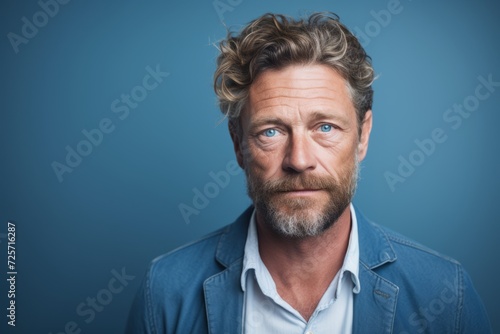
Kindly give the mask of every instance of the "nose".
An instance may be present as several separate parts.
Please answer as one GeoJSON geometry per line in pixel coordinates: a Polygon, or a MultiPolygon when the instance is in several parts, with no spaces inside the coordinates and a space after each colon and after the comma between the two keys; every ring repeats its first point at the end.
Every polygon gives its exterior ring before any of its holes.
{"type": "Polygon", "coordinates": [[[300,134],[294,133],[290,135],[282,165],[283,169],[288,172],[301,173],[306,171],[315,169],[317,162],[314,154],[312,145],[311,140],[306,134],[300,134]]]}

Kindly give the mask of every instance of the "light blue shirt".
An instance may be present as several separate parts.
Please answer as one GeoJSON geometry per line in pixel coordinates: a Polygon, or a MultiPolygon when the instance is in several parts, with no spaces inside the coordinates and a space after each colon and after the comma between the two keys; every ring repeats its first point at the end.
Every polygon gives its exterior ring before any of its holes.
{"type": "Polygon", "coordinates": [[[241,276],[241,286],[244,292],[243,319],[244,333],[275,334],[286,334],[303,333],[307,334],[322,333],[351,333],[353,321],[353,293],[360,293],[360,284],[358,276],[359,270],[359,253],[357,221],[355,211],[351,203],[350,207],[351,215],[351,229],[348,247],[342,267],[336,275],[320,300],[309,321],[305,320],[302,315],[279,296],[274,282],[259,253],[257,230],[254,211],[251,217],[244,251],[243,268],[241,276]]]}

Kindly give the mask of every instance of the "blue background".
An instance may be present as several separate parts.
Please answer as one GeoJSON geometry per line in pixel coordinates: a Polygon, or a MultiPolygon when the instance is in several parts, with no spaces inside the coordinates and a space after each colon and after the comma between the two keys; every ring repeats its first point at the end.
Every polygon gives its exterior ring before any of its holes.
{"type": "Polygon", "coordinates": [[[218,13],[211,1],[69,1],[15,53],[7,35],[10,31],[21,36],[24,16],[30,21],[41,8],[37,1],[2,1],[0,29],[1,39],[0,188],[0,305],[1,333],[60,333],[71,320],[85,333],[122,333],[129,307],[149,260],[232,221],[248,204],[243,173],[232,176],[229,183],[186,223],[179,210],[180,203],[193,206],[194,189],[202,190],[212,180],[209,173],[223,171],[234,158],[225,122],[221,123],[211,82],[218,50],[211,44],[225,36],[224,24],[235,29],[267,11],[299,16],[313,11],[335,11],[348,27],[370,33],[364,43],[379,77],[375,84],[374,124],[368,156],[364,163],[355,203],[371,219],[411,237],[460,261],[470,274],[488,310],[495,332],[500,333],[499,304],[499,221],[497,212],[500,195],[498,137],[500,86],[456,129],[442,119],[445,111],[474,93],[480,75],[500,82],[500,6],[492,0],[470,1],[449,1],[401,0],[402,11],[380,25],[371,11],[386,10],[390,1],[225,1],[227,11],[218,13]],[[392,192],[383,173],[397,171],[400,155],[406,158],[418,147],[413,141],[427,139],[435,128],[442,128],[448,138],[402,183],[398,183],[392,192]],[[104,118],[109,118],[115,127],[71,173],[65,173],[60,183],[51,165],[55,161],[65,163],[67,144],[74,149],[85,138],[81,131],[95,129],[104,118]],[[6,229],[9,219],[17,222],[17,316],[15,329],[6,326],[6,229]],[[148,66],[157,67],[170,74],[122,121],[111,109],[111,102],[142,84],[148,66]],[[134,278],[88,323],[76,311],[77,306],[107,288],[114,271],[123,270],[134,278]]]}

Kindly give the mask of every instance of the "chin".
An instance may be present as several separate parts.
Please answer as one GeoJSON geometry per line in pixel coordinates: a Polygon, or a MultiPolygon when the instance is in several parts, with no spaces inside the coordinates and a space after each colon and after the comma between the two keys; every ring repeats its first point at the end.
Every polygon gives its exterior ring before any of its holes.
{"type": "Polygon", "coordinates": [[[266,210],[265,219],[266,224],[279,235],[291,238],[301,238],[312,237],[320,235],[335,223],[336,219],[325,213],[320,208],[316,208],[314,203],[306,203],[301,202],[298,208],[298,203],[294,203],[293,207],[284,207],[266,210]]]}

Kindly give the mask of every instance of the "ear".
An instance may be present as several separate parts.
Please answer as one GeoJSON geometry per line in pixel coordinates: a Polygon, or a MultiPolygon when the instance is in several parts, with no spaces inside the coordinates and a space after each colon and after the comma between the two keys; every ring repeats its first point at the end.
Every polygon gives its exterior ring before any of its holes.
{"type": "Polygon", "coordinates": [[[372,111],[368,110],[365,115],[361,128],[361,134],[360,139],[358,143],[358,157],[359,161],[362,161],[365,157],[367,153],[369,140],[370,135],[372,127],[372,111]]]}
{"type": "Polygon", "coordinates": [[[238,133],[237,129],[235,129],[235,126],[229,122],[228,123],[228,127],[231,138],[233,142],[233,146],[236,158],[239,165],[243,170],[245,169],[244,165],[243,152],[242,142],[241,133],[238,133]]]}

